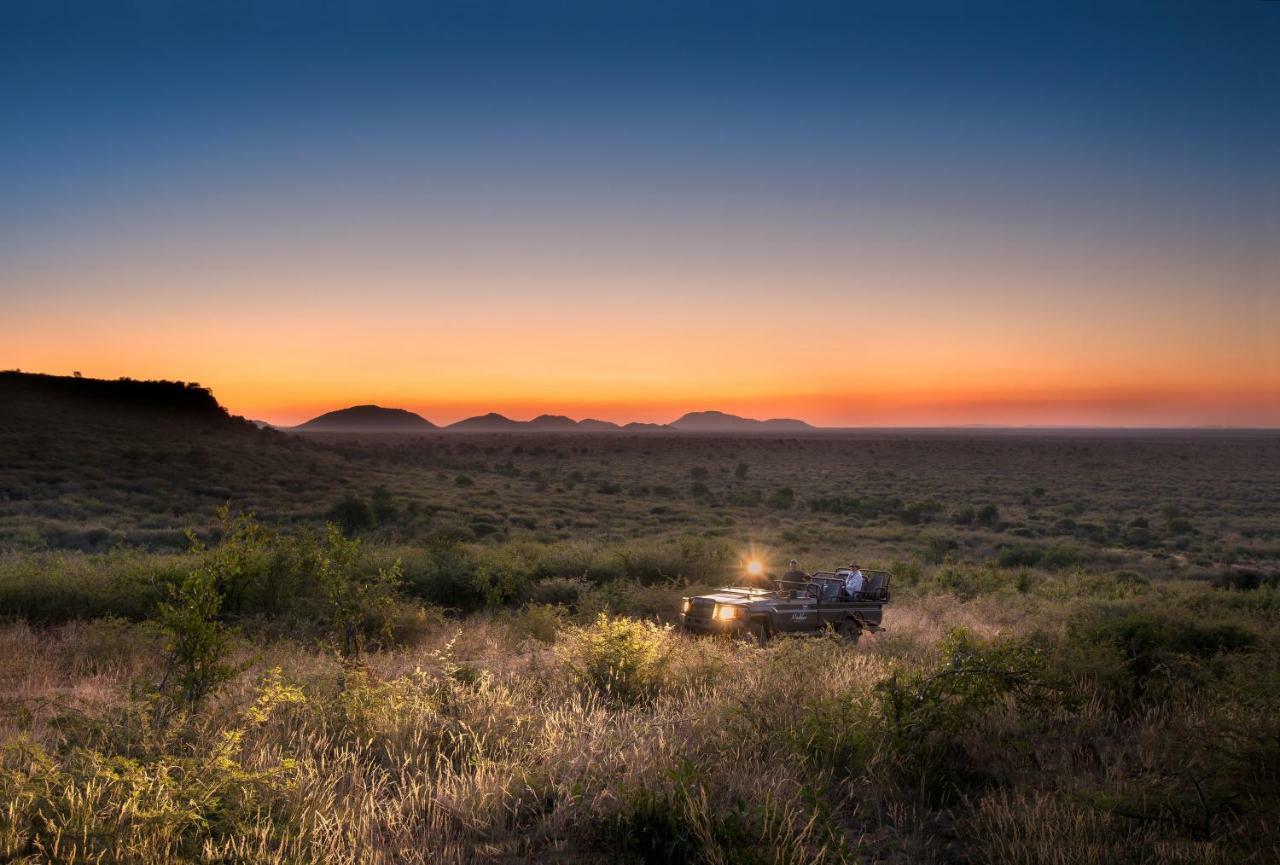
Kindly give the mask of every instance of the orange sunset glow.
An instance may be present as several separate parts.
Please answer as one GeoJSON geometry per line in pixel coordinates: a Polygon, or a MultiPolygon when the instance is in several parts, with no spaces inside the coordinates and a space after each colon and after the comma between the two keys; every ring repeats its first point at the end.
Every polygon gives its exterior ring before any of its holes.
{"type": "MultiPolygon", "coordinates": [[[[751,416],[796,416],[824,426],[932,426],[957,424],[1179,426],[1210,424],[1262,426],[1280,424],[1280,371],[1268,325],[1280,312],[1263,274],[1244,274],[1245,301],[1230,306],[1194,288],[1218,275],[1194,260],[1171,274],[1167,263],[1146,276],[1120,254],[1061,272],[971,256],[948,267],[907,256],[809,261],[799,273],[748,249],[732,261],[663,260],[662,253],[620,249],[610,264],[602,251],[578,262],[462,267],[449,260],[404,255],[394,272],[342,264],[359,251],[348,247],[312,252],[322,260],[306,263],[289,249],[209,272],[194,255],[150,266],[128,261],[97,269],[90,260],[26,274],[1,326],[7,367],[111,377],[174,377],[202,382],[236,413],[287,425],[344,405],[371,402],[410,408],[440,424],[493,410],[518,418],[549,412],[619,421],[666,421],[686,411],[711,407],[751,416]],[[166,285],[177,280],[193,304],[165,304],[166,285]]],[[[521,260],[526,250],[514,244],[498,250],[497,261],[521,260]]]]}

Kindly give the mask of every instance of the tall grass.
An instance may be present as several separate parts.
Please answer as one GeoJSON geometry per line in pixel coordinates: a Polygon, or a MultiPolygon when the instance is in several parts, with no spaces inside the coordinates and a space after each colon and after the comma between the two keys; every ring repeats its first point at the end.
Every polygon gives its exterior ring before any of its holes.
{"type": "MultiPolygon", "coordinates": [[[[889,631],[851,647],[822,639],[777,641],[763,648],[732,641],[694,640],[665,629],[592,613],[510,612],[426,625],[414,644],[367,655],[358,664],[289,640],[242,641],[233,660],[243,672],[197,711],[153,725],[148,685],[161,675],[161,645],[148,626],[112,621],[0,628],[0,804],[0,859],[37,862],[742,862],[793,863],[879,860],[1055,862],[1268,860],[1280,847],[1273,820],[1280,768],[1280,693],[1274,620],[1258,617],[1247,622],[1258,642],[1251,651],[1186,655],[1169,644],[1165,686],[1133,698],[1125,654],[1108,637],[1091,641],[1062,620],[1142,615],[1149,598],[1071,602],[1014,592],[961,602],[940,594],[900,599],[889,610],[889,631]],[[1015,693],[957,673],[967,666],[1029,675],[1059,696],[1024,711],[1015,693]],[[895,717],[885,693],[891,683],[914,700],[912,713],[895,717]]],[[[1156,589],[1173,620],[1201,588],[1171,585],[1156,589]]]]}

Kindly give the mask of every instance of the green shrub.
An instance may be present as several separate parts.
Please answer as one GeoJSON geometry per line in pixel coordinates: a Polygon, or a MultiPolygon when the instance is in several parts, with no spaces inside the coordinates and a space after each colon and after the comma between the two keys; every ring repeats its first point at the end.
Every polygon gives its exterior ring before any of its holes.
{"type": "Polygon", "coordinates": [[[972,636],[964,628],[956,628],[942,641],[940,661],[934,667],[895,674],[876,685],[887,735],[888,765],[898,778],[939,803],[947,803],[982,781],[982,767],[970,758],[964,743],[988,711],[1010,699],[1019,711],[1039,710],[1060,695],[1044,682],[1044,659],[1038,650],[1029,644],[1006,638],[983,640],[972,636]]]}
{"type": "Polygon", "coordinates": [[[1085,639],[1093,643],[1111,646],[1123,657],[1129,676],[1130,700],[1136,702],[1146,698],[1162,698],[1170,688],[1181,680],[1194,680],[1198,671],[1192,662],[1208,660],[1222,654],[1250,651],[1258,645],[1257,635],[1232,624],[1203,625],[1193,621],[1161,614],[1141,612],[1122,614],[1076,630],[1085,639]]]}
{"type": "Polygon", "coordinates": [[[793,489],[789,487],[783,487],[776,490],[767,500],[768,507],[777,510],[791,510],[794,506],[796,497],[793,489]]]}
{"type": "Polygon", "coordinates": [[[375,515],[369,504],[354,493],[348,491],[329,511],[327,516],[330,521],[337,525],[347,534],[353,534],[372,528],[375,524],[375,515]]]}
{"type": "Polygon", "coordinates": [[[51,624],[71,620],[115,616],[135,621],[154,616],[158,604],[168,596],[168,586],[180,582],[192,566],[187,556],[148,554],[140,551],[119,549],[108,553],[38,553],[34,554],[0,553],[0,613],[22,617],[35,624],[51,624]]]}
{"type": "Polygon", "coordinates": [[[372,491],[370,502],[370,507],[374,521],[379,525],[383,525],[394,522],[400,515],[389,490],[385,487],[379,486],[372,491]]]}
{"type": "Polygon", "coordinates": [[[1039,547],[1028,544],[1016,544],[1001,549],[997,556],[997,563],[1000,568],[1018,568],[1033,567],[1040,564],[1043,553],[1039,547]]]}
{"type": "Polygon", "coordinates": [[[507,617],[507,625],[514,638],[518,641],[531,640],[548,644],[555,643],[558,632],[567,624],[569,612],[566,608],[556,605],[536,603],[530,603],[520,611],[507,617]]]}
{"type": "Polygon", "coordinates": [[[600,613],[591,625],[569,630],[556,648],[557,656],[579,684],[611,701],[627,703],[643,701],[655,695],[660,687],[661,673],[666,663],[668,629],[646,622],[600,613]]]}
{"type": "Polygon", "coordinates": [[[317,557],[315,579],[322,597],[321,620],[330,639],[339,646],[344,657],[357,656],[364,647],[365,639],[370,636],[377,640],[389,642],[396,595],[402,579],[402,569],[399,560],[371,574],[360,566],[361,547],[358,541],[346,540],[336,526],[330,526],[317,557]]]}
{"type": "Polygon", "coordinates": [[[924,523],[931,522],[934,517],[943,511],[942,503],[931,499],[923,501],[914,502],[902,508],[898,516],[903,523],[910,525],[918,525],[924,523]]]}
{"type": "Polygon", "coordinates": [[[529,591],[529,595],[531,602],[540,604],[561,606],[571,611],[576,610],[582,596],[589,586],[584,580],[564,577],[553,577],[544,579],[532,584],[529,591]]]}
{"type": "Polygon", "coordinates": [[[475,553],[476,567],[472,577],[476,588],[486,605],[503,606],[521,601],[527,597],[532,580],[533,568],[531,562],[514,551],[501,549],[480,549],[475,553]]]}
{"type": "Polygon", "coordinates": [[[194,570],[179,584],[172,587],[170,601],[159,604],[158,610],[161,627],[167,635],[166,652],[168,657],[164,679],[160,685],[161,692],[171,689],[180,702],[193,709],[235,673],[235,669],[224,662],[229,646],[229,638],[225,628],[218,618],[223,600],[217,589],[217,571],[207,566],[194,570]]]}

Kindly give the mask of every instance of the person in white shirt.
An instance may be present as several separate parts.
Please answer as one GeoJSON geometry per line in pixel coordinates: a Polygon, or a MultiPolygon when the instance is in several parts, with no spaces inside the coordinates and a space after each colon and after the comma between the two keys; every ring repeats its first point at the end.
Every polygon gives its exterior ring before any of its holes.
{"type": "Polygon", "coordinates": [[[864,580],[863,575],[859,567],[855,565],[850,565],[850,571],[845,580],[845,592],[847,597],[853,598],[862,591],[864,580]]]}

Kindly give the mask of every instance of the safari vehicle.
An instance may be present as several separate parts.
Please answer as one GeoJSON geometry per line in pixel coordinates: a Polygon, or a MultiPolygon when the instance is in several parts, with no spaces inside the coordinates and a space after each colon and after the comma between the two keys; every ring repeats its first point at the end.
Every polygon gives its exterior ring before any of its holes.
{"type": "Polygon", "coordinates": [[[832,630],[847,641],[856,642],[863,632],[880,631],[884,605],[890,600],[889,584],[892,575],[886,571],[863,569],[864,589],[851,597],[844,592],[844,574],[820,571],[804,581],[778,580],[776,590],[747,587],[725,587],[711,594],[682,598],[679,625],[689,632],[707,634],[729,634],[753,638],[762,644],[775,635],[813,633],[832,630]]]}

